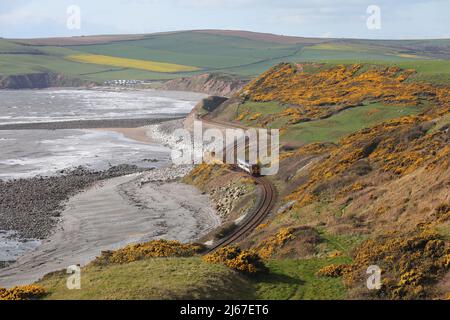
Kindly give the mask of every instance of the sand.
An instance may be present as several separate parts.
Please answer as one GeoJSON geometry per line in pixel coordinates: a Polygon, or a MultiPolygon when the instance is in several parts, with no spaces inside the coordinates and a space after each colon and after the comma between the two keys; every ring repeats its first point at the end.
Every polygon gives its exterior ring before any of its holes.
{"type": "Polygon", "coordinates": [[[142,242],[157,238],[172,239],[185,242],[194,241],[220,225],[220,219],[211,208],[208,196],[202,194],[194,187],[176,182],[154,182],[141,185],[143,174],[133,174],[96,183],[92,188],[71,198],[61,216],[61,220],[53,234],[42,243],[35,251],[29,252],[5,269],[0,269],[0,287],[10,287],[15,285],[28,284],[36,281],[49,272],[65,269],[71,265],[85,265],[105,250],[116,249],[131,243],[142,242]]]}

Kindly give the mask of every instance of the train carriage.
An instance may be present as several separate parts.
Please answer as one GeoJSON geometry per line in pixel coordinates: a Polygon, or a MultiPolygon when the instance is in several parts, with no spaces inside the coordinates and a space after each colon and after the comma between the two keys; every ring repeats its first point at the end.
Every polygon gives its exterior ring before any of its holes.
{"type": "Polygon", "coordinates": [[[261,175],[260,165],[258,164],[250,164],[249,162],[239,159],[238,158],[237,165],[238,167],[248,173],[254,176],[257,176],[261,175]]]}

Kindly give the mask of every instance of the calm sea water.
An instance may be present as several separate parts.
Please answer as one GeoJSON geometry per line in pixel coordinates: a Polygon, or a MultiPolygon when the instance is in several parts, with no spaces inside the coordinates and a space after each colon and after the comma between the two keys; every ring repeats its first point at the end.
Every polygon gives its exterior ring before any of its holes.
{"type": "MultiPolygon", "coordinates": [[[[142,166],[156,166],[148,159],[157,159],[159,164],[168,163],[170,150],[159,145],[144,143],[128,139],[119,133],[90,130],[12,130],[4,131],[0,130],[0,179],[8,179],[53,174],[63,169],[71,168],[81,165],[94,169],[105,169],[112,165],[127,163],[142,166]]],[[[40,90],[0,91],[0,124],[102,119],[125,119],[160,117],[161,114],[188,113],[204,95],[195,93],[156,91],[125,91],[117,92],[90,90],[40,90]]]]}

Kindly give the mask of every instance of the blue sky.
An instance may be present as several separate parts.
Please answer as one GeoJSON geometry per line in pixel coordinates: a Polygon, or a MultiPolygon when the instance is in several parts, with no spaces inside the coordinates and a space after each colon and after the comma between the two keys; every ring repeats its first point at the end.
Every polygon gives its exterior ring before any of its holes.
{"type": "Polygon", "coordinates": [[[434,38],[450,38],[450,0],[444,0],[333,0],[144,0],[0,0],[0,37],[11,38],[27,38],[38,37],[128,33],[148,33],[166,31],[193,29],[236,29],[290,35],[314,37],[335,37],[393,39],[434,38]],[[66,25],[68,16],[67,9],[71,5],[77,5],[81,10],[81,30],[69,30],[66,25]],[[369,15],[366,11],[369,5],[377,5],[381,10],[381,29],[373,30],[367,28],[366,21],[369,15]]]}

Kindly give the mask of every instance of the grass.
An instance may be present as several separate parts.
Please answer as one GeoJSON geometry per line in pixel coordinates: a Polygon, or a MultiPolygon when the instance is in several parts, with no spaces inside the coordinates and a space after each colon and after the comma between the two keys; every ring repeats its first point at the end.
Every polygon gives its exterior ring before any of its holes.
{"type": "Polygon", "coordinates": [[[343,136],[374,125],[386,120],[419,113],[423,110],[422,107],[405,107],[387,106],[377,103],[363,106],[347,109],[329,118],[308,122],[300,123],[289,127],[287,131],[281,139],[292,141],[300,141],[305,143],[322,142],[337,142],[343,136]]]}
{"type": "Polygon", "coordinates": [[[39,50],[35,48],[21,45],[8,40],[0,39],[0,54],[13,53],[39,53],[39,50]]]}
{"type": "Polygon", "coordinates": [[[397,60],[389,59],[385,60],[373,59],[360,59],[356,58],[352,59],[331,59],[321,59],[321,62],[333,65],[340,64],[349,64],[360,63],[389,66],[395,65],[403,69],[414,69],[417,73],[411,76],[407,81],[427,82],[437,84],[450,84],[450,61],[446,60],[421,60],[415,59],[411,60],[409,59],[397,60]]]}
{"type": "Polygon", "coordinates": [[[111,265],[102,268],[90,266],[82,270],[81,279],[81,290],[70,290],[66,288],[67,275],[63,272],[49,276],[38,283],[48,290],[49,294],[45,299],[54,300],[93,299],[108,300],[112,299],[131,300],[187,299],[249,299],[254,298],[254,287],[242,276],[221,265],[205,263],[199,258],[156,258],[119,265],[111,265]]]}
{"type": "Polygon", "coordinates": [[[342,252],[345,256],[350,257],[351,255],[351,251],[364,240],[366,239],[366,236],[357,234],[353,235],[340,234],[338,235],[334,234],[330,234],[325,231],[325,229],[321,229],[319,230],[321,238],[325,240],[320,246],[319,251],[321,251],[321,254],[329,254],[337,251],[342,252]]]}
{"type": "MultiPolygon", "coordinates": [[[[420,113],[424,107],[406,107],[388,106],[377,103],[367,105],[348,109],[340,112],[326,119],[317,120],[309,122],[304,122],[289,126],[286,132],[282,135],[282,140],[287,141],[299,141],[304,143],[323,142],[336,142],[343,136],[373,125],[389,119],[420,113]]],[[[239,106],[235,113],[238,114],[249,114],[242,119],[243,123],[249,126],[258,126],[258,119],[270,115],[279,114],[287,108],[275,101],[267,102],[253,102],[249,101],[239,106]],[[251,120],[254,114],[262,114],[256,119],[251,120]]],[[[278,117],[273,122],[269,123],[268,127],[273,128],[280,128],[286,124],[287,118],[278,117]]]]}
{"type": "Polygon", "coordinates": [[[18,55],[8,54],[0,55],[0,75],[23,74],[45,72],[49,72],[62,73],[66,75],[77,77],[84,73],[103,72],[111,69],[111,67],[105,66],[92,65],[71,61],[64,60],[63,58],[53,56],[41,55],[34,55],[22,54],[18,55]]]}
{"type": "Polygon", "coordinates": [[[166,73],[183,72],[195,71],[199,68],[183,65],[165,63],[148,60],[143,60],[131,59],[109,56],[102,55],[84,54],[80,54],[76,55],[71,55],[66,57],[67,60],[73,61],[92,64],[103,65],[126,68],[166,73]]]}
{"type": "Polygon", "coordinates": [[[448,241],[450,241],[450,221],[448,221],[441,224],[436,227],[436,231],[442,236],[443,240],[448,241]]]}
{"type": "Polygon", "coordinates": [[[98,82],[114,79],[164,80],[187,75],[186,72],[220,72],[234,74],[243,78],[253,78],[279,62],[298,62],[311,61],[331,63],[373,63],[389,65],[395,63],[401,67],[417,69],[418,73],[411,79],[415,81],[427,81],[437,83],[450,83],[450,63],[446,60],[433,59],[433,48],[440,48],[441,52],[447,52],[450,45],[450,40],[392,41],[336,40],[330,39],[329,43],[310,46],[299,44],[283,44],[247,39],[235,36],[210,34],[194,32],[176,32],[176,33],[147,36],[143,39],[112,42],[108,43],[72,46],[42,46],[22,45],[9,40],[0,39],[0,75],[19,74],[43,71],[51,71],[98,82]],[[88,55],[87,61],[77,63],[64,59],[64,56],[88,55]],[[91,57],[90,55],[112,57],[108,58],[91,57]]]}
{"type": "Polygon", "coordinates": [[[135,59],[149,59],[180,64],[186,64],[208,69],[227,68],[254,63],[263,60],[293,54],[296,50],[296,46],[283,45],[229,36],[220,36],[202,33],[192,32],[182,32],[173,34],[161,35],[155,35],[143,40],[131,41],[124,41],[119,43],[85,46],[78,46],[70,47],[76,50],[95,54],[110,55],[135,59]]]}
{"type": "Polygon", "coordinates": [[[346,291],[340,279],[321,277],[316,276],[316,272],[323,267],[335,263],[349,263],[348,257],[276,260],[272,260],[267,263],[270,273],[257,276],[244,276],[221,265],[203,262],[200,258],[155,258],[119,265],[111,265],[104,267],[89,266],[83,269],[81,275],[81,290],[70,290],[66,289],[67,274],[62,271],[47,276],[37,283],[47,289],[49,293],[45,298],[49,300],[88,300],[92,299],[109,300],[149,300],[172,299],[278,299],[345,299],[346,291]]]}
{"type": "Polygon", "coordinates": [[[279,300],[314,300],[337,299],[346,299],[346,290],[340,278],[320,277],[316,275],[317,271],[326,266],[332,264],[348,263],[349,259],[345,257],[338,257],[334,258],[289,259],[281,260],[272,260],[267,264],[270,271],[270,276],[261,276],[253,280],[255,285],[258,298],[262,299],[279,300]]]}

